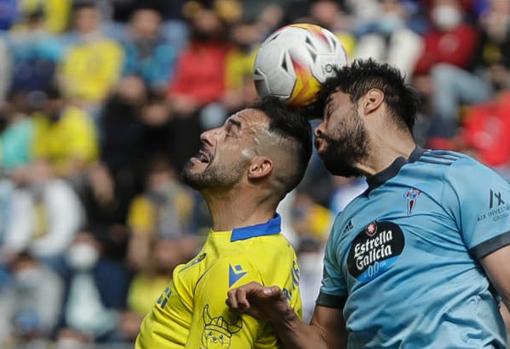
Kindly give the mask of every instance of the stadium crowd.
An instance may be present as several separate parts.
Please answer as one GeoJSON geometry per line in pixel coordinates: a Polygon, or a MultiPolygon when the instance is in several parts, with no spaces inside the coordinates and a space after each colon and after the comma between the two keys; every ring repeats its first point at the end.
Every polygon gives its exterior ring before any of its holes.
{"type": "MultiPolygon", "coordinates": [[[[251,73],[257,46],[276,28],[292,22],[316,23],[336,33],[351,59],[372,57],[403,69],[410,84],[415,85],[422,102],[415,135],[421,146],[465,151],[510,178],[510,0],[281,0],[277,1],[229,0],[192,1],[176,0],[0,0],[0,253],[0,348],[131,348],[142,319],[171,279],[172,268],[194,256],[210,226],[206,207],[197,194],[181,183],[178,176],[187,159],[198,150],[200,132],[222,124],[226,116],[257,99],[251,73]]],[[[303,184],[280,205],[285,232],[299,254],[305,318],[310,318],[322,274],[322,250],[335,214],[366,187],[363,180],[331,177],[314,155],[303,184]]]]}

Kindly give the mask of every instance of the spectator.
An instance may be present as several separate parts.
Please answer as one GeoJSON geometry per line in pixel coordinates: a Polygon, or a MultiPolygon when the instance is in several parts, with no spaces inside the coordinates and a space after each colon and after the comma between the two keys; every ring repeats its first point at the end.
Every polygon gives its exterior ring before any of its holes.
{"type": "Polygon", "coordinates": [[[459,68],[467,68],[474,54],[478,41],[478,35],[475,28],[464,20],[464,13],[459,0],[434,0],[430,14],[433,26],[429,31],[424,34],[424,46],[415,68],[416,74],[427,74],[436,65],[441,63],[453,65],[459,68]]]}
{"type": "Polygon", "coordinates": [[[28,115],[28,109],[26,108],[27,100],[27,94],[23,92],[20,91],[16,92],[12,92],[9,97],[3,111],[4,117],[7,123],[5,129],[0,134],[0,170],[6,171],[10,173],[29,164],[32,159],[32,154],[31,150],[34,131],[34,126],[32,121],[28,115]]]}
{"type": "Polygon", "coordinates": [[[141,268],[149,260],[150,248],[154,241],[164,238],[171,238],[180,237],[192,231],[193,196],[189,189],[177,181],[177,177],[167,161],[161,158],[156,158],[151,164],[147,172],[146,189],[145,193],[135,198],[131,206],[128,219],[128,223],[133,235],[130,242],[129,255],[131,264],[137,268],[141,268]]]}
{"type": "Polygon", "coordinates": [[[226,107],[232,111],[237,110],[255,100],[257,96],[252,76],[256,53],[256,49],[261,39],[259,28],[255,23],[245,22],[241,22],[234,25],[231,30],[231,40],[233,45],[226,59],[226,91],[223,100],[226,107]]]}
{"type": "Polygon", "coordinates": [[[76,31],[76,36],[73,43],[64,57],[59,67],[59,77],[64,94],[68,97],[74,98],[77,102],[81,103],[96,115],[95,113],[118,80],[121,70],[123,59],[122,49],[118,43],[106,38],[101,32],[101,23],[100,14],[93,2],[85,2],[74,6],[74,27],[76,31]]]}
{"type": "Polygon", "coordinates": [[[189,47],[182,52],[177,62],[176,73],[169,87],[168,96],[170,107],[174,115],[172,122],[173,142],[179,146],[173,148],[172,155],[177,168],[181,169],[188,158],[198,150],[199,144],[199,136],[202,130],[218,126],[225,118],[226,112],[221,102],[225,92],[225,66],[229,46],[224,39],[224,27],[217,14],[211,10],[201,9],[194,16],[191,21],[191,41],[189,47]]]}
{"type": "Polygon", "coordinates": [[[12,57],[12,81],[10,85],[11,90],[20,90],[24,91],[41,90],[47,89],[52,83],[54,78],[56,66],[63,53],[64,46],[62,42],[48,31],[44,23],[44,14],[41,8],[37,7],[29,11],[25,12],[25,16],[15,30],[14,30],[7,35],[12,57]]]}
{"type": "Polygon", "coordinates": [[[403,4],[397,0],[381,0],[382,14],[371,23],[371,31],[360,38],[357,44],[355,56],[358,58],[373,58],[379,61],[383,61],[395,66],[403,72],[409,81],[413,75],[415,66],[419,57],[420,57],[423,44],[421,37],[408,28],[406,14],[403,4]]]}
{"type": "Polygon", "coordinates": [[[5,241],[2,252],[6,256],[14,256],[18,253],[27,250],[36,257],[43,260],[53,266],[57,264],[58,259],[71,243],[77,231],[84,222],[83,210],[80,201],[70,186],[63,180],[54,177],[49,166],[43,161],[39,161],[30,165],[23,177],[17,177],[19,186],[12,195],[9,219],[7,223],[5,241]]]}
{"type": "Polygon", "coordinates": [[[42,113],[37,113],[34,117],[35,131],[33,149],[33,156],[37,159],[43,159],[49,161],[56,175],[77,180],[81,175],[81,171],[98,158],[98,147],[95,128],[91,119],[86,111],[69,103],[62,97],[57,89],[52,88],[47,91],[47,98],[42,113]]]}
{"type": "Polygon", "coordinates": [[[128,282],[128,272],[117,262],[111,261],[103,257],[101,253],[102,245],[91,235],[84,231],[76,236],[75,240],[67,252],[66,259],[70,271],[66,277],[68,283],[66,300],[63,311],[64,319],[64,329],[80,337],[98,341],[107,340],[117,327],[120,311],[125,308],[128,282]]]}
{"type": "Polygon", "coordinates": [[[27,253],[21,253],[11,262],[12,282],[5,288],[0,290],[0,324],[2,324],[0,332],[0,344],[10,337],[14,344],[20,347],[37,347],[36,343],[47,340],[56,326],[63,297],[63,283],[59,276],[39,262],[34,257],[27,253]]]}
{"type": "Polygon", "coordinates": [[[463,99],[472,103],[480,102],[488,98],[490,91],[485,84],[478,84],[479,81],[466,71],[474,56],[479,40],[479,36],[474,27],[465,22],[463,9],[459,0],[434,0],[430,14],[434,27],[424,35],[424,44],[423,52],[416,66],[416,74],[424,81],[415,83],[423,86],[430,85],[430,101],[432,106],[433,118],[437,118],[434,123],[439,124],[439,137],[451,137],[456,133],[457,127],[459,102],[458,97],[462,95],[463,99]]]}
{"type": "Polygon", "coordinates": [[[161,31],[161,18],[157,11],[147,8],[143,8],[134,12],[130,23],[126,39],[122,41],[125,57],[123,71],[123,75],[135,75],[140,76],[151,89],[156,92],[163,92],[172,76],[174,68],[176,52],[174,48],[163,38],[161,31]]]}

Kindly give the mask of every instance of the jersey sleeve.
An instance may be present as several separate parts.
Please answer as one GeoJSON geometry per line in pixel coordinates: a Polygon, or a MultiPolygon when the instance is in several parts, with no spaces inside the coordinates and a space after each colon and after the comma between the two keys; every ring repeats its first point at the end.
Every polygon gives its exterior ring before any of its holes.
{"type": "Polygon", "coordinates": [[[337,308],[342,308],[347,297],[347,287],[342,273],[341,266],[337,258],[336,251],[336,236],[335,232],[340,228],[339,219],[337,219],[333,227],[326,246],[324,259],[323,276],[319,295],[316,304],[323,306],[337,308]]]}
{"type": "Polygon", "coordinates": [[[185,348],[207,348],[218,347],[225,348],[252,348],[257,339],[259,332],[263,330],[264,325],[254,318],[247,315],[240,315],[230,312],[225,302],[229,290],[253,281],[263,283],[260,273],[248,263],[247,259],[240,257],[231,257],[229,258],[221,259],[211,267],[198,283],[194,294],[193,317],[189,337],[185,348]]]}
{"type": "Polygon", "coordinates": [[[510,184],[492,170],[471,159],[461,159],[452,164],[447,176],[442,198],[447,204],[446,208],[454,218],[461,233],[463,241],[474,258],[479,259],[505,246],[510,244],[510,184]]]}

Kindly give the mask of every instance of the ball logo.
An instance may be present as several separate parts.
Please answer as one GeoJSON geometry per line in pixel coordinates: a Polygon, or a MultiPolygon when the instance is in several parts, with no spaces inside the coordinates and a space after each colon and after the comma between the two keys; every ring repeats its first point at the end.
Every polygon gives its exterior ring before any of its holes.
{"type": "Polygon", "coordinates": [[[372,222],[365,227],[356,237],[352,243],[347,262],[350,274],[360,282],[366,282],[371,280],[388,270],[395,263],[402,252],[405,244],[404,236],[401,229],[397,224],[390,222],[372,222]]]}
{"type": "Polygon", "coordinates": [[[327,73],[331,73],[333,70],[333,65],[331,64],[326,64],[324,67],[325,72],[327,73]]]}

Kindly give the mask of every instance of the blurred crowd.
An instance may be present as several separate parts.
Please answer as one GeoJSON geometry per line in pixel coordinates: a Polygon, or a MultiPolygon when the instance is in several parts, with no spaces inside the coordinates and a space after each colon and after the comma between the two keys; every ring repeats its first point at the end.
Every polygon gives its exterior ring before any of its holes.
{"type": "MultiPolygon", "coordinates": [[[[172,268],[194,256],[210,226],[207,210],[199,195],[180,183],[179,174],[187,159],[198,150],[201,131],[221,125],[228,115],[257,99],[252,80],[252,68],[257,47],[265,37],[280,26],[295,22],[316,23],[332,31],[341,40],[351,60],[371,57],[397,66],[419,93],[421,104],[415,135],[420,145],[468,152],[510,179],[510,59],[510,0],[243,0],[186,1],[182,0],[0,0],[0,348],[131,348],[140,323],[171,278],[172,268]]],[[[334,217],[353,198],[365,189],[364,180],[331,177],[314,155],[303,183],[280,204],[285,233],[299,254],[305,318],[309,318],[320,283],[322,250],[334,217]]]]}

